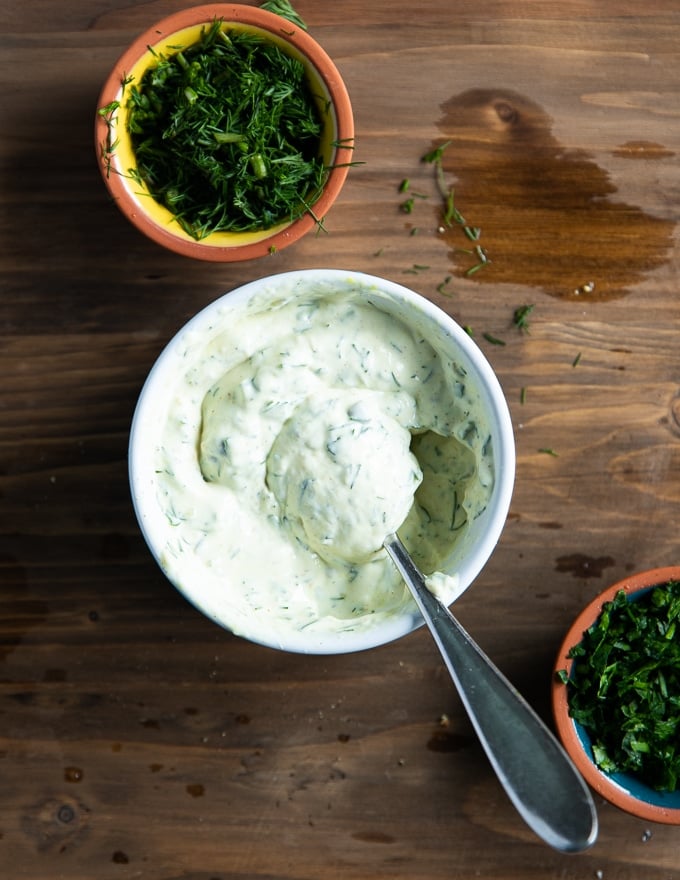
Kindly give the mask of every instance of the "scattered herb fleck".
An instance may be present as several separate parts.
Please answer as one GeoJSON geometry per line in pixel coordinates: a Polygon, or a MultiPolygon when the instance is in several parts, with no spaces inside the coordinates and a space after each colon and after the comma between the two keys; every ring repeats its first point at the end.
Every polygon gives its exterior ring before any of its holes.
{"type": "Polygon", "coordinates": [[[399,193],[403,193],[407,192],[410,186],[410,182],[408,178],[404,178],[399,186],[399,193]]]}
{"type": "Polygon", "coordinates": [[[576,367],[579,363],[583,354],[580,351],[573,360],[572,363],[572,367],[576,367]]]}
{"type": "Polygon", "coordinates": [[[266,0],[261,4],[261,8],[279,15],[295,24],[303,30],[307,30],[307,25],[299,15],[288,0],[266,0]]]}
{"type": "MultiPolygon", "coordinates": [[[[482,231],[480,227],[469,225],[455,203],[455,192],[453,187],[448,186],[445,177],[442,162],[443,153],[452,141],[448,141],[422,156],[422,161],[432,164],[435,170],[435,177],[439,191],[443,199],[442,231],[457,224],[462,228],[464,234],[470,241],[478,242],[482,231]]],[[[460,249],[462,253],[470,253],[476,256],[477,262],[466,270],[465,275],[471,277],[491,262],[484,248],[477,244],[473,251],[467,251],[460,249]]]]}
{"type": "Polygon", "coordinates": [[[538,449],[538,452],[544,454],[549,455],[555,457],[557,457],[557,452],[553,449],[549,447],[542,447],[538,449]]]}
{"type": "Polygon", "coordinates": [[[417,274],[420,272],[428,270],[430,267],[429,265],[419,264],[413,264],[410,268],[404,270],[405,274],[417,274]]]}
{"type": "Polygon", "coordinates": [[[529,333],[529,318],[534,308],[534,304],[528,304],[516,308],[513,315],[513,324],[521,331],[529,333]]]}
{"type": "Polygon", "coordinates": [[[452,142],[449,140],[422,156],[422,161],[425,162],[434,164],[441,163],[444,151],[452,142]]]}
{"type": "Polygon", "coordinates": [[[527,392],[526,387],[523,386],[520,390],[520,404],[524,404],[526,400],[526,394],[527,392]]]}
{"type": "Polygon", "coordinates": [[[584,634],[582,640],[568,655],[575,660],[570,678],[564,669],[557,675],[568,687],[570,715],[589,732],[594,760],[604,772],[631,772],[654,789],[675,792],[680,786],[680,747],[678,740],[680,723],[680,581],[669,581],[650,589],[631,601],[622,589],[611,602],[605,603],[599,618],[584,634]]]}
{"type": "Polygon", "coordinates": [[[483,338],[493,345],[502,346],[506,345],[505,341],[487,332],[483,332],[483,338]]]}
{"type": "Polygon", "coordinates": [[[422,193],[417,192],[413,192],[411,196],[403,202],[401,203],[400,207],[403,212],[408,214],[412,213],[415,203],[415,199],[427,199],[427,195],[422,193]]]}
{"type": "Polygon", "coordinates": [[[450,283],[452,279],[452,275],[447,275],[443,281],[436,287],[438,293],[443,294],[448,292],[446,289],[450,283]]]}

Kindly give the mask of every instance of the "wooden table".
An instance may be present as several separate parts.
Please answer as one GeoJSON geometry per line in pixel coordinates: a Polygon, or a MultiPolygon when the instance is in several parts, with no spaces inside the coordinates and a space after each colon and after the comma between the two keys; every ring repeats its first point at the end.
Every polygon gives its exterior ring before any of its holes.
{"type": "Polygon", "coordinates": [[[127,430],[142,381],[162,347],[189,316],[222,293],[258,276],[303,267],[346,267],[386,276],[426,295],[471,329],[504,384],[515,424],[518,459],[516,489],[506,530],[490,563],[456,606],[459,618],[547,721],[551,667],[565,629],[587,598],[631,571],[678,562],[680,495],[679,215],[680,14],[676,0],[482,0],[298,1],[297,9],[341,69],[354,102],[357,164],[327,220],[328,235],[313,235],[270,258],[228,266],[187,261],[144,239],[110,203],[95,164],[92,128],[98,93],[108,70],[133,36],[184,3],[63,0],[52,5],[25,0],[0,12],[1,127],[0,252],[0,579],[0,874],[7,878],[254,880],[493,878],[497,880],[669,880],[680,877],[680,830],[636,820],[599,801],[600,837],[585,854],[566,856],[545,847],[524,825],[497,784],[426,630],[369,653],[315,658],[279,653],[238,640],[205,619],[165,582],[140,537],[127,491],[127,430]],[[444,168],[466,222],[479,228],[488,263],[474,275],[461,228],[439,233],[441,202],[425,152],[447,139],[444,168]],[[515,326],[515,309],[532,305],[527,328],[515,326]]]}

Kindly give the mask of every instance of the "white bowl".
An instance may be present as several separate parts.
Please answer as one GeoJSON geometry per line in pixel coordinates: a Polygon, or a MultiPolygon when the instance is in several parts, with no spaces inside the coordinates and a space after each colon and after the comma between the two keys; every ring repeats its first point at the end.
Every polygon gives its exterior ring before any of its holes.
{"type": "MultiPolygon", "coordinates": [[[[288,651],[316,654],[343,653],[371,648],[399,638],[421,625],[423,620],[407,592],[393,607],[349,618],[327,615],[321,620],[281,620],[281,611],[247,598],[229,558],[217,560],[217,556],[241,554],[241,531],[248,532],[253,522],[245,506],[233,513],[233,493],[204,480],[198,462],[196,433],[200,429],[202,400],[221,375],[253,352],[241,338],[220,337],[246,316],[273,330],[272,315],[280,322],[287,303],[293,309],[315,297],[329,294],[392,317],[424,339],[436,353],[444,375],[465,376],[465,387],[478,398],[476,420],[483,430],[487,460],[484,507],[468,518],[437,569],[450,577],[446,599],[449,604],[473,582],[493,551],[504,527],[513,488],[515,464],[513,431],[506,400],[493,370],[473,340],[452,318],[425,298],[394,282],[361,273],[324,269],[295,271],[257,280],[222,296],[192,318],[167,346],[154,365],[141,392],[131,428],[129,456],[130,485],[137,519],[151,552],[171,582],[203,613],[234,633],[258,643],[288,651]],[[231,520],[219,516],[220,532],[201,539],[200,502],[187,502],[179,497],[177,486],[183,481],[197,493],[209,493],[212,504],[228,500],[231,520]],[[175,447],[167,447],[166,425],[173,426],[175,447]],[[212,358],[205,367],[205,346],[211,344],[212,358]]],[[[249,577],[259,564],[266,576],[279,565],[276,547],[258,537],[253,567],[244,569],[249,577]]],[[[374,561],[377,566],[392,565],[382,551],[374,561]]],[[[246,479],[243,491],[251,490],[246,479]]]]}

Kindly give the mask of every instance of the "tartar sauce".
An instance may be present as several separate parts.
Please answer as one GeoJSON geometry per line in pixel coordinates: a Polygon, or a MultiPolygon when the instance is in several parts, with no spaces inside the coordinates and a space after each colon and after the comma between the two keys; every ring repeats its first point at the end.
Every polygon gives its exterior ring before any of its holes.
{"type": "Polygon", "coordinates": [[[199,581],[215,616],[237,634],[269,642],[305,628],[317,634],[362,629],[411,607],[413,600],[381,545],[387,534],[397,530],[433,589],[448,603],[456,596],[456,577],[439,571],[468,523],[485,509],[494,483],[490,436],[478,394],[459,365],[441,356],[416,328],[409,327],[364,290],[352,295],[322,289],[301,297],[292,295],[215,324],[210,334],[187,332],[182,343],[182,371],[167,397],[155,464],[156,494],[167,524],[160,562],[169,578],[179,586],[199,581]]]}

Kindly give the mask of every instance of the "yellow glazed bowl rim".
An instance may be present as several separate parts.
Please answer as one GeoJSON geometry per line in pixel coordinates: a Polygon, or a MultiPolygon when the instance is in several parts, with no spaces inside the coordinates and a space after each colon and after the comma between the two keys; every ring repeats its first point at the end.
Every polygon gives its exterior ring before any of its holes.
{"type": "Polygon", "coordinates": [[[561,669],[570,675],[574,662],[568,655],[571,648],[580,643],[584,634],[599,618],[605,603],[612,601],[621,589],[630,597],[672,580],[680,580],[680,566],[665,566],[635,573],[612,585],[593,598],[576,617],[565,635],[557,655],[551,687],[552,714],[560,740],[582,776],[595,792],[620,809],[638,818],[670,825],[680,825],[680,792],[656,792],[628,773],[607,774],[597,766],[591,754],[588,733],[569,716],[567,688],[560,680],[557,674],[561,669]]]}
{"type": "Polygon", "coordinates": [[[209,4],[189,8],[162,19],[138,36],[116,62],[101,91],[95,117],[95,146],[99,168],[106,186],[121,211],[139,230],[157,243],[180,254],[198,259],[223,262],[249,259],[273,253],[291,244],[319,225],[338,196],[347,176],[354,140],[354,124],[350,98],[339,71],[325,51],[304,29],[282,17],[263,9],[239,4],[209,4]],[[125,88],[129,82],[138,82],[149,67],[156,63],[158,54],[171,54],[179,48],[196,42],[204,28],[216,19],[222,19],[229,29],[245,30],[267,39],[304,64],[313,93],[318,96],[319,107],[325,120],[321,149],[329,171],[322,193],[310,210],[297,218],[260,231],[214,233],[198,241],[183,230],[169,210],[153,199],[144,185],[134,179],[127,171],[135,165],[134,151],[126,125],[125,88]],[[99,111],[118,101],[118,107],[108,115],[99,111]]]}

